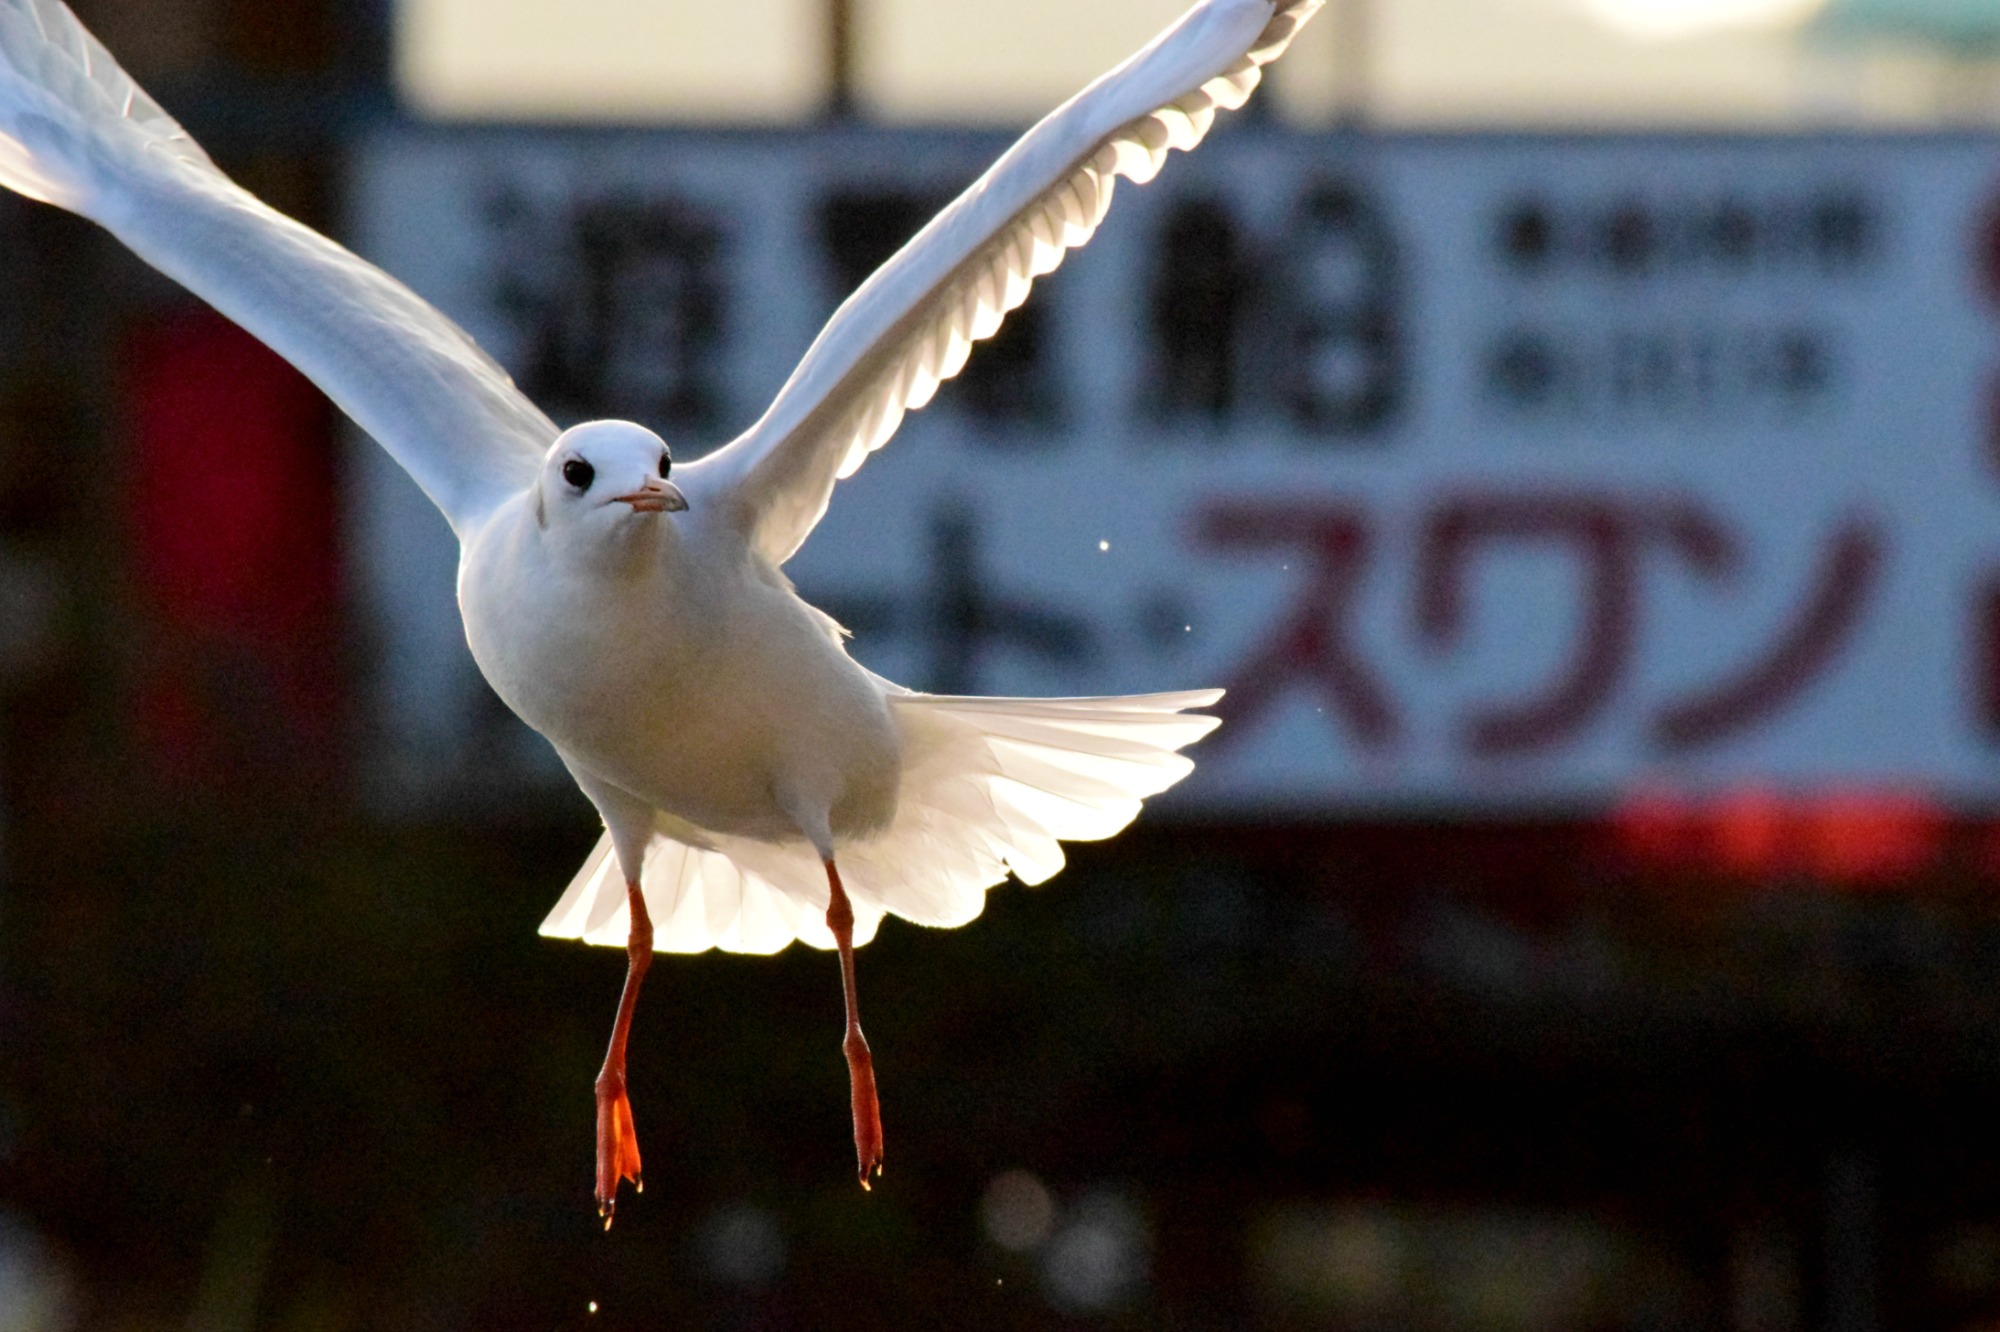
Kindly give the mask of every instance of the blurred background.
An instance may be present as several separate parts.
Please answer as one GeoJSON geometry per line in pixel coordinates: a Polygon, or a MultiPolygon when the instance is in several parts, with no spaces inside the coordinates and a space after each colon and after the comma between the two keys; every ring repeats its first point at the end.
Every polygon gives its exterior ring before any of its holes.
{"type": "MultiPolygon", "coordinates": [[[[2000,7],[1980,0],[1332,0],[1252,105],[1142,192],[1126,186],[1104,229],[841,494],[792,570],[871,666],[922,689],[1066,694],[1229,685],[1226,720],[1190,781],[1043,889],[996,888],[981,921],[946,934],[889,922],[859,961],[886,1109],[888,1175],[870,1195],[852,1184],[836,963],[826,954],[665,956],[648,979],[631,1064],[649,1186],[602,1235],[590,1203],[592,1094],[624,959],[534,933],[596,835],[590,808],[472,674],[452,607],[452,542],[438,515],[286,365],[85,223],[9,197],[0,217],[0,1331],[884,1327],[1826,1332],[2000,1327],[2000,83],[2000,7]]],[[[558,419],[635,416],[693,457],[753,420],[835,303],[1038,115],[1176,16],[1175,0],[96,0],[76,7],[109,46],[248,188],[380,261],[468,326],[558,419]]]]}

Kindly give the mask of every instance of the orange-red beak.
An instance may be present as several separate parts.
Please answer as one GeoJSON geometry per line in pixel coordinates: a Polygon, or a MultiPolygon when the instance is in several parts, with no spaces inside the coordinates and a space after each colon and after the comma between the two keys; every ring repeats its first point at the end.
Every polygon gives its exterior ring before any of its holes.
{"type": "Polygon", "coordinates": [[[689,506],[683,493],[670,482],[663,479],[649,478],[638,491],[614,497],[614,502],[622,502],[630,504],[635,512],[650,513],[685,511],[689,506]]]}

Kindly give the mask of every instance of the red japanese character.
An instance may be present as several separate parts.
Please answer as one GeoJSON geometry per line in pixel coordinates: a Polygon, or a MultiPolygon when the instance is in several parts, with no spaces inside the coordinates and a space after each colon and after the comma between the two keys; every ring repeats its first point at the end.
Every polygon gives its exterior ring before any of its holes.
{"type": "Polygon", "coordinates": [[[1297,683],[1318,689],[1358,744],[1369,750],[1383,750],[1399,740],[1402,729],[1390,697],[1351,642],[1351,616],[1369,555],[1367,518],[1355,507],[1336,501],[1241,501],[1217,503],[1201,514],[1199,538],[1213,548],[1246,551],[1287,550],[1307,564],[1306,577],[1293,610],[1231,682],[1219,710],[1230,723],[1221,734],[1228,738],[1243,734],[1251,720],[1297,683]]]}
{"type": "Polygon", "coordinates": [[[1464,627],[1464,587],[1472,562],[1485,547],[1500,542],[1556,543],[1572,550],[1583,565],[1587,581],[1585,625],[1568,665],[1541,694],[1526,701],[1493,706],[1463,724],[1465,746],[1480,756],[1503,756],[1549,747],[1574,736],[1598,716],[1628,669],[1634,644],[1639,561],[1647,545],[1664,544],[1698,572],[1713,579],[1733,567],[1737,555],[1729,535],[1689,501],[1632,502],[1613,495],[1559,493],[1462,497],[1439,503],[1428,522],[1419,553],[1417,622],[1421,639],[1435,651],[1454,647],[1464,627]]]}
{"type": "Polygon", "coordinates": [[[1854,631],[1882,562],[1883,541],[1871,520],[1851,516],[1829,543],[1816,586],[1800,615],[1779,634],[1774,644],[1732,676],[1694,696],[1660,708],[1651,726],[1656,747],[1671,752],[1709,746],[1744,730],[1778,712],[1822,673],[1854,631]]]}

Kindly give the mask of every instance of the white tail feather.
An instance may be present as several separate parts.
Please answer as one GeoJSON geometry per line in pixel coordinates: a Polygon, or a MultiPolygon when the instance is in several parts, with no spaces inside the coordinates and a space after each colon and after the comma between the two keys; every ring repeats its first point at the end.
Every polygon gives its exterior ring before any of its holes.
{"type": "MultiPolygon", "coordinates": [[[[1132,821],[1145,797],[1161,792],[1193,769],[1176,751],[1213,730],[1219,719],[1182,711],[1213,705],[1220,690],[1112,698],[1008,699],[893,693],[887,699],[905,740],[905,765],[896,817],[887,831],[839,847],[836,857],[855,909],[855,943],[871,940],[886,913],[938,928],[962,925],[981,913],[986,890],[1013,874],[1027,884],[1043,883],[1065,863],[1058,841],[1109,838],[1132,821]]],[[[776,843],[704,835],[665,815],[659,817],[640,878],[659,951],[772,953],[799,939],[819,949],[834,946],[824,918],[829,895],[823,869],[807,841],[776,843]]],[[[606,834],[541,927],[542,934],[623,948],[630,931],[625,889],[606,834]]]]}

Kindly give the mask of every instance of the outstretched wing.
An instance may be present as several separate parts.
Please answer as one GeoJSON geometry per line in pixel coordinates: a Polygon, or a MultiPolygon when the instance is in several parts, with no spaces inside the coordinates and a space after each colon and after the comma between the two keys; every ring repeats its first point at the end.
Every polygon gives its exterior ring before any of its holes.
{"type": "Polygon", "coordinates": [[[676,470],[676,479],[694,500],[725,504],[758,551],[778,565],[790,557],[824,514],[835,480],[849,475],[893,434],[905,412],[926,406],[940,383],[959,373],[974,342],[991,336],[1027,295],[1033,279],[1056,269],[1066,251],[1087,243],[1109,206],[1117,175],[1144,184],[1156,174],[1170,149],[1190,149],[1205,136],[1218,110],[1240,107],[1260,80],[1262,66],[1277,58],[1324,0],[1203,0],[1151,44],[1045,118],[851,296],[834,314],[763,417],[730,445],[676,470]]]}
{"type": "Polygon", "coordinates": [[[182,283],[290,360],[395,457],[463,535],[499,501],[527,486],[557,430],[465,332],[397,281],[328,239],[268,207],[226,178],[172,118],[138,87],[60,0],[0,0],[0,184],[98,221],[153,266],[182,283]]]}

